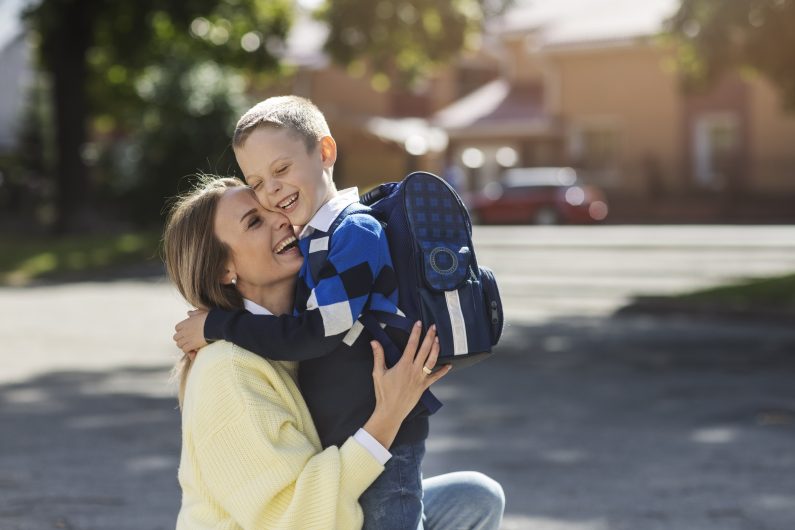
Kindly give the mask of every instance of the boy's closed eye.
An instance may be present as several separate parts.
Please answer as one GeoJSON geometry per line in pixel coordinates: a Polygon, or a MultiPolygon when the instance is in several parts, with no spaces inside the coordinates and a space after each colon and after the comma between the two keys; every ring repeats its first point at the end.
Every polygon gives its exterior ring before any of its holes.
{"type": "MultiPolygon", "coordinates": [[[[262,187],[263,181],[262,179],[257,179],[252,182],[249,182],[251,189],[255,191],[259,190],[262,187]]],[[[286,173],[290,166],[290,164],[286,164],[276,169],[273,173],[276,176],[282,175],[286,173]]]]}

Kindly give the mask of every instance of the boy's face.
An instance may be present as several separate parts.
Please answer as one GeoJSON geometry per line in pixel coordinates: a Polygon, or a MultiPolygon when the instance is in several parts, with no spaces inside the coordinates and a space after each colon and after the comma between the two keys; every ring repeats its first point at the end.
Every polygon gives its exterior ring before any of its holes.
{"type": "Polygon", "coordinates": [[[331,169],[336,159],[336,145],[330,136],[324,137],[312,151],[308,152],[303,140],[288,130],[262,127],[253,131],[241,146],[235,149],[236,159],[249,186],[254,190],[258,200],[266,209],[285,214],[294,226],[303,227],[333,194],[335,190],[331,177],[331,169]]]}

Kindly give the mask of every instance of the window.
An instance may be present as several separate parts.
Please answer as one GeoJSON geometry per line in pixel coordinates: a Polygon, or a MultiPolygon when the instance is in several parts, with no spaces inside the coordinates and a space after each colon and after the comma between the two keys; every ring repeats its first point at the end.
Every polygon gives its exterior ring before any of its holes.
{"type": "Polygon", "coordinates": [[[583,130],[583,148],[581,162],[583,168],[590,170],[609,170],[613,169],[617,166],[618,148],[618,135],[614,128],[600,127],[590,127],[583,130]]]}
{"type": "Polygon", "coordinates": [[[724,186],[729,179],[729,173],[734,170],[734,165],[739,145],[739,119],[735,113],[714,113],[700,116],[695,121],[693,140],[694,146],[693,152],[694,173],[696,181],[699,185],[706,187],[719,188],[724,186]]]}
{"type": "Polygon", "coordinates": [[[585,179],[592,183],[610,187],[619,184],[619,175],[621,139],[620,130],[615,118],[605,117],[590,119],[575,129],[570,144],[571,163],[581,169],[585,179]]]}

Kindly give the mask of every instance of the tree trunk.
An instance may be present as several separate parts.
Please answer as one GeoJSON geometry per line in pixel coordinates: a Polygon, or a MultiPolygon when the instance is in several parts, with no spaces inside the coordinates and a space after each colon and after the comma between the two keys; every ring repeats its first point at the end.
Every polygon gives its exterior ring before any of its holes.
{"type": "Polygon", "coordinates": [[[87,206],[88,179],[86,166],[83,160],[82,151],[87,137],[86,128],[87,111],[86,96],[87,50],[90,44],[92,31],[89,9],[84,0],[51,1],[55,16],[53,31],[42,37],[51,41],[45,44],[53,78],[52,90],[56,149],[56,213],[54,231],[61,234],[77,229],[79,215],[87,206]]]}

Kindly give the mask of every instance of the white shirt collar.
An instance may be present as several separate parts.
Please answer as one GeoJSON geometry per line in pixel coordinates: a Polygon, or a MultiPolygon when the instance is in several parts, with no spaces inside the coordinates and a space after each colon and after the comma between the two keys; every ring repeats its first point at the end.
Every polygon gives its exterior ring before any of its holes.
{"type": "Polygon", "coordinates": [[[248,311],[253,314],[266,315],[272,315],[272,312],[256,303],[250,300],[243,298],[244,308],[248,311]]]}
{"type": "Polygon", "coordinates": [[[351,187],[341,191],[334,197],[321,206],[317,212],[307,223],[299,235],[300,240],[312,234],[314,230],[319,230],[323,232],[327,232],[335,220],[344,209],[351,204],[359,201],[358,187],[351,187]]]}

